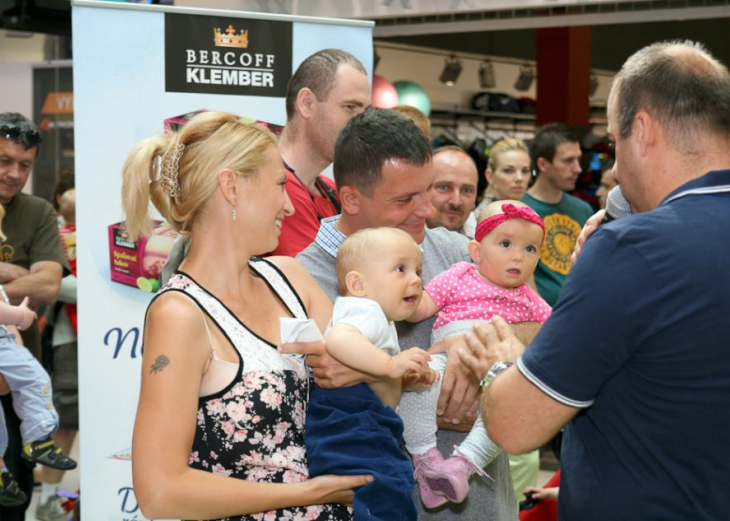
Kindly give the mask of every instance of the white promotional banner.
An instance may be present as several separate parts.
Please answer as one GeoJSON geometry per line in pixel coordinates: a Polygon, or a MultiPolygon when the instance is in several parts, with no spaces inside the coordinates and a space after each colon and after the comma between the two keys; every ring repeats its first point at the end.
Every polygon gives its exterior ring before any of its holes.
{"type": "Polygon", "coordinates": [[[144,313],[157,285],[155,278],[171,239],[169,231],[162,226],[145,243],[127,244],[122,233],[112,226],[122,221],[121,198],[121,169],[127,153],[136,142],[163,130],[165,122],[198,110],[221,110],[279,125],[285,124],[284,90],[292,72],[309,54],[325,48],[338,47],[358,56],[372,75],[372,22],[309,18],[268,14],[83,1],[73,3],[73,22],[75,127],[79,292],[81,489],[84,518],[95,521],[144,521],[131,484],[131,441],[140,381],[144,313]]]}

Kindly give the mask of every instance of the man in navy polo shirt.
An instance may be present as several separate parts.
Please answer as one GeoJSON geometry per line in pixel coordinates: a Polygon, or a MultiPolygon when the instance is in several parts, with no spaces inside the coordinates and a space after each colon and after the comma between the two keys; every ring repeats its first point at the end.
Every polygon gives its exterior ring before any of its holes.
{"type": "Polygon", "coordinates": [[[521,453],[541,446],[566,424],[563,448],[559,516],[561,520],[727,520],[726,490],[730,474],[730,274],[730,242],[727,230],[730,212],[730,73],[700,46],[690,42],[653,44],[632,55],[614,80],[608,106],[609,131],[616,145],[617,177],[636,214],[601,226],[587,241],[550,318],[526,352],[502,321],[474,332],[462,357],[478,376],[487,375],[482,409],[490,436],[508,452],[521,453]]]}

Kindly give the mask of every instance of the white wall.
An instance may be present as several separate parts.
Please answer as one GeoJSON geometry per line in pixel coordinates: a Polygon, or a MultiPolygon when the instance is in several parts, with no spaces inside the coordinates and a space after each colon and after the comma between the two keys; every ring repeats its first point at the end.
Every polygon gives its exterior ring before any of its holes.
{"type": "MultiPolygon", "coordinates": [[[[33,92],[32,87],[33,67],[31,63],[4,63],[0,59],[0,113],[7,112],[18,112],[29,117],[32,115],[33,92]]],[[[32,172],[24,188],[24,192],[31,193],[32,181],[32,172]]],[[[0,49],[4,52],[5,50],[0,43],[0,49]]]]}
{"type": "Polygon", "coordinates": [[[25,114],[30,114],[32,110],[32,63],[0,63],[0,112],[19,112],[25,114]]]}
{"type": "MultiPolygon", "coordinates": [[[[18,112],[27,116],[32,116],[33,104],[33,64],[50,63],[46,61],[46,46],[58,37],[37,33],[30,33],[2,30],[0,28],[0,112],[18,112]]],[[[24,192],[30,193],[33,185],[32,172],[24,188],[24,192]]]]}

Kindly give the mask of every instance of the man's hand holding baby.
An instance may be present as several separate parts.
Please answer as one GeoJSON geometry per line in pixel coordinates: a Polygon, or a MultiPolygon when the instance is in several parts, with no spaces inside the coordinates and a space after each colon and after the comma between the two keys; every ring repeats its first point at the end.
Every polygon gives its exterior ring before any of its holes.
{"type": "Polygon", "coordinates": [[[507,322],[502,317],[494,316],[490,323],[477,325],[472,332],[466,335],[466,346],[457,349],[458,356],[466,367],[468,367],[477,379],[483,379],[491,367],[498,361],[509,361],[514,362],[524,352],[525,347],[517,338],[507,322]]]}
{"type": "MultiPolygon", "coordinates": [[[[449,356],[443,378],[442,388],[437,407],[438,420],[439,428],[467,432],[471,430],[479,404],[479,383],[468,368],[464,366],[458,356],[449,356]]],[[[450,347],[459,350],[458,346],[464,342],[464,335],[457,335],[447,339],[450,347]]]]}

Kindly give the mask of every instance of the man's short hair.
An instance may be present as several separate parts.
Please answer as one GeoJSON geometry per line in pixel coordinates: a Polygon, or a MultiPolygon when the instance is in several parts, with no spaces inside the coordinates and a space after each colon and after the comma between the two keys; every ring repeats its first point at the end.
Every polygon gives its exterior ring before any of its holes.
{"type": "Polygon", "coordinates": [[[613,129],[621,138],[626,139],[631,135],[634,118],[639,110],[645,110],[658,120],[666,132],[669,143],[678,148],[694,147],[696,143],[694,139],[698,133],[712,132],[730,136],[730,75],[726,66],[719,62],[700,44],[689,41],[670,41],[658,43],[645,47],[630,57],[616,76],[613,82],[615,110],[618,117],[618,129],[613,129]]]}
{"type": "Polygon", "coordinates": [[[553,161],[559,145],[563,143],[578,143],[580,140],[578,134],[566,124],[560,123],[549,123],[537,129],[532,147],[532,159],[534,171],[538,172],[537,163],[538,158],[543,158],[549,162],[553,161]]]}
{"type": "Polygon", "coordinates": [[[476,169],[477,167],[476,163],[471,155],[461,147],[457,145],[445,145],[435,149],[433,152],[433,157],[445,153],[452,152],[467,157],[474,165],[476,169]]]}
{"type": "Polygon", "coordinates": [[[40,147],[41,138],[39,129],[31,120],[19,113],[6,112],[0,114],[0,137],[9,139],[15,143],[23,146],[27,150],[34,147],[40,147]]]}
{"type": "Polygon", "coordinates": [[[431,125],[430,121],[422,111],[415,107],[408,105],[397,105],[391,109],[400,114],[410,118],[423,133],[427,139],[430,137],[431,125]]]}
{"type": "Polygon", "coordinates": [[[347,64],[366,75],[367,71],[361,62],[354,55],[339,49],[325,49],[312,54],[303,61],[292,76],[288,84],[285,103],[288,121],[294,116],[297,96],[302,88],[307,88],[311,90],[318,101],[325,101],[335,83],[337,72],[340,65],[347,64]]]}
{"type": "Polygon", "coordinates": [[[382,165],[389,160],[400,160],[413,165],[421,166],[431,161],[432,153],[429,142],[412,120],[389,109],[370,108],[351,119],[340,132],[335,147],[335,154],[333,166],[334,178],[338,189],[350,185],[367,197],[371,196],[375,187],[382,181],[382,165]]]}

